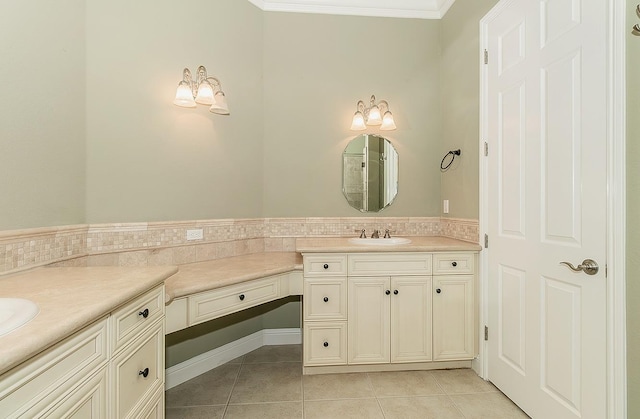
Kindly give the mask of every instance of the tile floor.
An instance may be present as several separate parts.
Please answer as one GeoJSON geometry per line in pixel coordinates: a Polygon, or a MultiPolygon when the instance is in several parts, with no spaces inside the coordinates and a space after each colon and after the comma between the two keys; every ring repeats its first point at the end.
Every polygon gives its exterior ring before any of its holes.
{"type": "Polygon", "coordinates": [[[302,376],[300,344],[278,346],[265,346],[201,375],[166,392],[166,419],[256,418],[299,418],[312,419],[349,418],[492,419],[529,418],[495,387],[481,379],[472,370],[451,370],[335,374],[302,376]]]}

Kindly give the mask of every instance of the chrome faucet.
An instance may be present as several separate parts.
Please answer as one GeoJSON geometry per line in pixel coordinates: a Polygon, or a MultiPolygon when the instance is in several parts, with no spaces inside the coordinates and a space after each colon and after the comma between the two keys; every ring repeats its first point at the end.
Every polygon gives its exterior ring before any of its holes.
{"type": "Polygon", "coordinates": [[[371,238],[379,238],[379,230],[375,229],[371,236],[371,238]]]}

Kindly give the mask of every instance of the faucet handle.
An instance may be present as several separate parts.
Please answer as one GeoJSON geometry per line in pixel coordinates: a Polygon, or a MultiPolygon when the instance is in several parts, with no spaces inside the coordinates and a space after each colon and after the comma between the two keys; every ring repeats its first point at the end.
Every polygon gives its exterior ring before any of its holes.
{"type": "Polygon", "coordinates": [[[391,230],[389,229],[385,229],[384,239],[385,238],[391,238],[390,234],[391,230]]]}
{"type": "Polygon", "coordinates": [[[354,232],[360,232],[360,234],[359,238],[366,238],[366,230],[364,229],[360,229],[362,230],[354,230],[354,232]]]}

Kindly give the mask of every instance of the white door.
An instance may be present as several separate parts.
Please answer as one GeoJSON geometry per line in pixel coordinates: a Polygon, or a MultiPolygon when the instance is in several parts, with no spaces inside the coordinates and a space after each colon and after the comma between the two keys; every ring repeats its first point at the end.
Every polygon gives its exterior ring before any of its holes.
{"type": "Polygon", "coordinates": [[[607,32],[608,0],[504,0],[482,20],[483,41],[488,51],[488,64],[483,66],[483,132],[488,143],[486,198],[489,241],[488,265],[489,307],[488,378],[533,418],[606,418],[606,216],[607,32]],[[559,263],[565,261],[579,266],[586,258],[595,260],[601,269],[594,275],[573,271],[559,263]]]}

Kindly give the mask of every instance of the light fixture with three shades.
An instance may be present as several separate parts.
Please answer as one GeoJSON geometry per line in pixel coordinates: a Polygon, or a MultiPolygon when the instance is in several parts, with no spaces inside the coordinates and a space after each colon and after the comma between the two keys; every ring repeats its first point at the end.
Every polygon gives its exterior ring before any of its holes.
{"type": "Polygon", "coordinates": [[[199,66],[197,72],[197,80],[193,79],[190,71],[187,67],[183,71],[183,80],[179,82],[173,103],[178,106],[192,108],[197,106],[196,104],[210,105],[209,111],[221,115],[230,115],[224,92],[222,91],[220,81],[216,78],[207,75],[207,69],[203,66],[199,66]]]}
{"type": "Polygon", "coordinates": [[[396,126],[392,114],[389,109],[389,105],[387,101],[381,99],[377,104],[376,101],[375,95],[372,95],[370,99],[370,103],[367,108],[362,100],[357,102],[357,110],[354,115],[352,121],[351,130],[359,131],[364,130],[369,126],[379,126],[381,130],[395,130],[396,126]]]}

